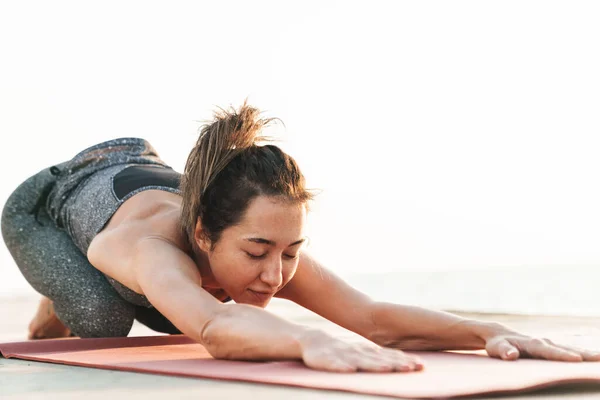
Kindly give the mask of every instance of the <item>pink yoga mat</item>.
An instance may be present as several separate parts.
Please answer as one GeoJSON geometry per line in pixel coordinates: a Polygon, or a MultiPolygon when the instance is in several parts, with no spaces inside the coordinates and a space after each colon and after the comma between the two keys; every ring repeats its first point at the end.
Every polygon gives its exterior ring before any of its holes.
{"type": "Polygon", "coordinates": [[[598,382],[600,387],[600,362],[570,363],[527,359],[510,362],[493,359],[481,354],[417,352],[425,363],[425,371],[413,373],[358,373],[348,374],[321,372],[309,369],[300,362],[249,362],[214,360],[202,346],[181,335],[168,336],[92,339],[45,340],[0,344],[0,352],[4,357],[107,369],[161,374],[274,384],[407,398],[440,398],[484,394],[511,394],[563,384],[598,382]]]}

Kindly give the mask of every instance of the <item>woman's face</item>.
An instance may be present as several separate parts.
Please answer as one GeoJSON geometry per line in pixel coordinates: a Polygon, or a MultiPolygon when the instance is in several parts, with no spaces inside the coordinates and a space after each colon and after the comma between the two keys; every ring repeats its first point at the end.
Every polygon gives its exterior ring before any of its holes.
{"type": "Polygon", "coordinates": [[[293,204],[272,196],[259,196],[252,200],[239,224],[226,228],[212,250],[208,242],[197,239],[200,249],[206,253],[209,263],[211,277],[217,287],[222,289],[237,303],[250,304],[264,308],[274,295],[278,291],[290,281],[296,271],[301,246],[304,241],[304,230],[306,215],[305,204],[293,204]]]}

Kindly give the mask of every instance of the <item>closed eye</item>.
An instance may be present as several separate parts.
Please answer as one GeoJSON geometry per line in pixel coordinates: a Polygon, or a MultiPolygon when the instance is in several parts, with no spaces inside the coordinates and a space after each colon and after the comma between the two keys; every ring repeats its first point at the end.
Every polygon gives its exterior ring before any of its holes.
{"type": "MultiPolygon", "coordinates": [[[[254,254],[247,252],[245,253],[252,259],[258,260],[259,259],[263,259],[266,257],[267,253],[266,253],[259,255],[254,254]]],[[[290,260],[297,259],[299,255],[292,255],[284,254],[283,256],[288,259],[290,260]]]]}
{"type": "Polygon", "coordinates": [[[252,259],[263,259],[266,255],[268,253],[265,253],[261,255],[257,255],[250,253],[246,252],[247,255],[252,259]]]}

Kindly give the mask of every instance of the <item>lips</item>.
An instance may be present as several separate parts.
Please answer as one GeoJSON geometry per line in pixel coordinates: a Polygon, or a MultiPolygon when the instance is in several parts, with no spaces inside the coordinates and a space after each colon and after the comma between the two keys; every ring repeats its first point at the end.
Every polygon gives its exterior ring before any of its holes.
{"type": "Polygon", "coordinates": [[[273,292],[260,292],[250,289],[247,290],[257,299],[262,302],[263,301],[269,300],[274,294],[273,292]]]}
{"type": "Polygon", "coordinates": [[[274,292],[268,292],[258,291],[250,289],[249,290],[255,293],[261,294],[272,295],[276,293],[274,292]]]}

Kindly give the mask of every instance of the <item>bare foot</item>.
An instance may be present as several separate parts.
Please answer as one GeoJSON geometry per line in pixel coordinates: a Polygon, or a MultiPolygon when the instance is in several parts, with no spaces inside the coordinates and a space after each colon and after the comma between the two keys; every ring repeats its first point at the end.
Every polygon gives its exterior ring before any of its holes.
{"type": "Polygon", "coordinates": [[[29,326],[29,334],[28,339],[44,339],[68,337],[71,333],[69,329],[57,318],[52,301],[46,297],[42,297],[37,312],[29,326]]]}

